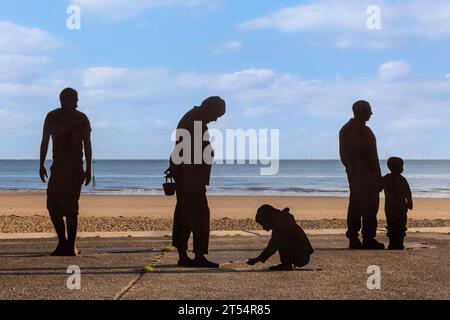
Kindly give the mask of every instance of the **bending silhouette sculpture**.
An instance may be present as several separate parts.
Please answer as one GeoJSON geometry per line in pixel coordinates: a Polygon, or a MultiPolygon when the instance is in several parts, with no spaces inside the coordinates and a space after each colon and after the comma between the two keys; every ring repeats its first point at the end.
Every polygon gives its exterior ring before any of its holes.
{"type": "Polygon", "coordinates": [[[349,247],[352,249],[384,249],[384,245],[375,240],[377,227],[377,215],[379,208],[380,194],[382,179],[380,164],[377,149],[376,138],[372,131],[366,124],[370,119],[373,114],[370,104],[365,101],[357,101],[353,106],[354,117],[342,128],[339,135],[340,141],[340,155],[342,162],[346,169],[350,190],[350,197],[347,222],[348,224],[347,238],[349,239],[349,247]],[[362,230],[363,244],[359,239],[359,232],[362,226],[362,230]]]}
{"type": "Polygon", "coordinates": [[[200,107],[195,107],[183,116],[177,127],[177,141],[171,156],[170,167],[166,173],[175,180],[177,201],[174,215],[173,232],[173,246],[177,248],[179,255],[178,266],[185,267],[218,268],[218,264],[208,261],[205,257],[208,253],[210,229],[210,213],[206,193],[206,187],[210,182],[212,159],[205,161],[204,154],[209,151],[210,155],[214,156],[207,132],[208,130],[207,124],[215,121],[226,113],[226,102],[218,97],[210,97],[203,102],[200,107]],[[187,253],[188,243],[191,232],[193,236],[193,251],[196,257],[192,260],[187,253]],[[181,137],[183,133],[187,133],[188,137],[181,137]]]}
{"type": "Polygon", "coordinates": [[[389,239],[389,250],[404,250],[404,245],[403,244],[407,229],[407,211],[413,209],[413,203],[411,190],[407,180],[402,176],[404,161],[400,158],[392,157],[388,159],[388,167],[391,172],[383,177],[383,187],[385,194],[385,211],[387,222],[387,235],[389,239]]]}
{"type": "Polygon", "coordinates": [[[58,237],[59,243],[52,255],[57,256],[76,256],[78,252],[76,244],[78,221],[79,200],[83,181],[87,187],[91,180],[91,170],[92,154],[90,134],[91,136],[91,128],[89,120],[84,113],[77,111],[78,93],[74,89],[66,88],[60,94],[61,107],[50,112],[45,119],[40,155],[40,177],[43,183],[48,176],[45,166],[45,161],[48,149],[50,137],[52,138],[53,154],[53,159],[50,178],[48,182],[47,197],[47,208],[58,237]],[[86,160],[86,170],[83,169],[83,146],[86,160]],[[66,239],[66,223],[67,224],[67,237],[66,239]],[[65,225],[64,216],[66,219],[65,225]]]}
{"type": "Polygon", "coordinates": [[[248,265],[254,265],[259,262],[265,263],[268,259],[278,251],[280,258],[281,264],[268,268],[272,271],[293,271],[293,266],[302,267],[308,264],[314,251],[304,231],[296,222],[294,216],[290,213],[288,208],[281,211],[269,205],[264,205],[258,209],[256,217],[256,222],[262,226],[265,231],[272,231],[272,236],[267,247],[258,257],[248,260],[248,265]]]}

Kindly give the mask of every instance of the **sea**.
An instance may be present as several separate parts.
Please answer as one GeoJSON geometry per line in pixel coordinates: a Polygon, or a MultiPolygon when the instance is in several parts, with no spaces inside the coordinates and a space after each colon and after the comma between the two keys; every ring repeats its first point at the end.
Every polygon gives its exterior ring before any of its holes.
{"type": "MultiPolygon", "coordinates": [[[[339,160],[281,160],[278,174],[271,176],[262,176],[260,172],[261,166],[249,164],[217,164],[213,165],[211,184],[208,190],[210,195],[238,196],[310,196],[347,197],[349,193],[347,180],[344,168],[339,160]]],[[[105,195],[163,195],[164,172],[168,166],[168,160],[96,160],[94,166],[95,186],[83,187],[83,193],[105,195]]],[[[415,197],[420,198],[450,198],[450,160],[406,160],[404,175],[408,180],[415,197]]],[[[39,160],[0,160],[0,192],[38,192],[46,189],[46,184],[40,181],[38,173],[39,160]]],[[[388,172],[386,161],[381,161],[383,174],[388,172]]],[[[51,162],[47,161],[46,165],[49,172],[51,162]]]]}

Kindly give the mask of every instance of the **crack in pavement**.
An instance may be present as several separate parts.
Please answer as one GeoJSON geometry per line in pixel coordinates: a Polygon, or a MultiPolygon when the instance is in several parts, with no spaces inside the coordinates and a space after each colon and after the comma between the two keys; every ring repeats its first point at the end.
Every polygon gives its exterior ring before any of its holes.
{"type": "Polygon", "coordinates": [[[140,272],[138,276],[134,279],[128,282],[126,286],[125,286],[114,296],[113,300],[122,300],[125,295],[140,281],[143,279],[146,273],[150,273],[148,271],[144,270],[145,268],[150,267],[152,268],[161,263],[161,259],[171,250],[166,249],[170,247],[170,244],[168,244],[163,246],[160,250],[160,252],[159,256],[156,256],[150,260],[155,262],[151,263],[147,266],[142,267],[140,272]]]}
{"type": "Polygon", "coordinates": [[[132,288],[132,287],[136,285],[136,283],[140,281],[143,277],[145,273],[146,272],[141,271],[141,272],[137,277],[137,278],[132,280],[124,287],[114,296],[113,300],[122,300],[122,299],[132,288]]]}

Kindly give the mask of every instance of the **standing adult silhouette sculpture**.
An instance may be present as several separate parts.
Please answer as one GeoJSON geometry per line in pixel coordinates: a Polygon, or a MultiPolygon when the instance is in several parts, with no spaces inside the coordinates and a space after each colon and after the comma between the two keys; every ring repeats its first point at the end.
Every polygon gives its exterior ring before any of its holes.
{"type": "Polygon", "coordinates": [[[384,245],[375,240],[377,227],[377,216],[380,200],[379,195],[381,190],[382,178],[380,164],[377,149],[376,138],[372,131],[366,124],[373,115],[371,105],[366,101],[357,101],[353,106],[354,117],[340,130],[340,155],[342,162],[346,169],[350,188],[350,198],[347,221],[348,225],[347,237],[349,240],[349,247],[352,249],[384,249],[384,245]],[[359,233],[362,225],[362,229],[363,243],[359,239],[359,233]]]}
{"type": "Polygon", "coordinates": [[[78,221],[79,200],[83,181],[87,187],[91,180],[92,149],[91,144],[91,127],[88,117],[83,113],[76,110],[78,106],[78,92],[71,88],[65,88],[60,95],[61,108],[49,112],[45,120],[40,155],[40,177],[43,183],[48,176],[45,166],[45,161],[48,149],[50,137],[52,138],[53,154],[53,159],[50,178],[48,182],[47,197],[47,207],[59,240],[58,246],[52,254],[54,256],[77,256],[79,252],[76,247],[76,241],[78,221]],[[83,169],[83,146],[86,160],[86,170],[83,169]],[[66,223],[67,224],[67,237],[66,239],[66,223]],[[65,225],[64,216],[66,219],[65,225]]]}
{"type": "Polygon", "coordinates": [[[195,107],[185,114],[177,126],[177,139],[175,148],[171,156],[171,164],[167,174],[175,179],[177,202],[174,215],[173,232],[173,246],[177,248],[179,256],[178,266],[183,267],[218,268],[218,264],[208,261],[205,257],[208,253],[210,229],[210,214],[205,187],[209,185],[213,153],[208,134],[208,123],[217,121],[226,111],[226,102],[219,97],[210,97],[203,102],[200,107],[195,107]],[[193,251],[196,257],[192,260],[187,253],[188,241],[193,232],[193,251]],[[208,150],[211,157],[208,162],[203,156],[208,150]],[[183,131],[189,136],[178,137],[183,131]],[[175,157],[183,157],[183,161],[176,161],[175,157]],[[187,146],[181,149],[180,146],[187,146]]]}

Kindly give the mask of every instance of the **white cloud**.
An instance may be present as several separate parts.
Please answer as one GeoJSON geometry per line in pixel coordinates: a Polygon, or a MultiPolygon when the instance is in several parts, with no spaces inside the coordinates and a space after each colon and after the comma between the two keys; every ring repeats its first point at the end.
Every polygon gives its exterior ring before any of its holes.
{"type": "Polygon", "coordinates": [[[345,29],[357,29],[363,27],[366,20],[366,11],[363,3],[357,5],[355,1],[348,6],[346,2],[326,1],[317,1],[317,3],[285,8],[265,16],[244,22],[239,26],[243,29],[247,29],[254,30],[268,28],[276,28],[286,32],[302,31],[320,28],[321,29],[332,29],[336,28],[345,29]]]}
{"type": "Polygon", "coordinates": [[[403,78],[407,76],[411,73],[411,69],[409,64],[403,61],[399,60],[397,61],[393,61],[382,64],[379,69],[379,75],[380,79],[389,81],[403,78]]]}
{"type": "Polygon", "coordinates": [[[213,10],[217,5],[217,0],[72,0],[71,3],[80,7],[82,12],[94,13],[107,19],[107,20],[114,21],[123,19],[136,14],[144,10],[151,8],[165,6],[179,6],[187,8],[191,8],[206,7],[207,10],[213,10]]]}
{"type": "Polygon", "coordinates": [[[21,53],[43,51],[54,49],[61,46],[62,42],[45,31],[35,28],[23,27],[7,21],[0,21],[0,53],[21,53]]]}
{"type": "Polygon", "coordinates": [[[127,121],[101,121],[95,124],[95,128],[104,129],[104,128],[127,129],[142,125],[145,126],[150,126],[167,129],[173,129],[173,123],[163,120],[155,118],[145,118],[143,119],[139,119],[127,121]]]}
{"type": "Polygon", "coordinates": [[[448,125],[442,119],[438,117],[432,118],[423,118],[411,117],[407,115],[404,119],[394,120],[388,123],[388,127],[395,130],[414,130],[423,129],[440,128],[448,125]]]}
{"type": "Polygon", "coordinates": [[[13,81],[32,74],[40,67],[48,63],[48,57],[33,56],[19,55],[0,55],[0,81],[13,81]]]}
{"type": "Polygon", "coordinates": [[[240,24],[240,28],[246,30],[254,30],[274,28],[286,33],[298,32],[310,34],[313,42],[332,44],[340,48],[357,47],[384,48],[400,42],[403,38],[408,36],[432,39],[450,36],[450,2],[445,0],[386,1],[358,0],[339,1],[335,0],[320,0],[293,7],[287,7],[260,17],[246,21],[240,24]],[[381,30],[370,30],[366,27],[369,16],[366,11],[369,6],[374,4],[378,5],[381,10],[381,30]]]}
{"type": "MultiPolygon", "coordinates": [[[[412,155],[414,145],[405,144],[411,135],[420,131],[423,135],[422,148],[430,148],[441,143],[435,136],[448,136],[446,127],[450,121],[450,110],[447,106],[450,99],[450,79],[442,76],[430,77],[416,75],[411,68],[406,68],[412,77],[390,77],[388,82],[377,74],[372,77],[348,80],[342,79],[324,81],[303,79],[298,75],[280,73],[270,69],[250,69],[222,74],[175,74],[162,69],[137,69],[102,67],[95,67],[82,70],[75,70],[52,74],[45,78],[37,79],[30,84],[12,83],[0,83],[0,109],[13,113],[17,110],[34,110],[37,106],[43,113],[57,106],[59,90],[70,85],[79,90],[81,109],[89,114],[99,136],[98,144],[104,148],[115,133],[121,141],[133,140],[135,144],[126,147],[130,153],[140,140],[156,134],[169,137],[178,119],[188,108],[210,95],[220,95],[226,100],[229,107],[227,114],[218,125],[227,128],[245,128],[249,126],[256,128],[281,128],[283,136],[283,148],[287,148],[291,156],[304,151],[293,148],[299,143],[299,137],[294,134],[285,134],[296,128],[305,128],[304,137],[315,136],[314,142],[318,145],[312,152],[329,155],[336,147],[335,136],[341,126],[351,115],[351,106],[355,100],[366,99],[372,103],[375,115],[370,124],[377,133],[380,143],[380,155],[400,152],[412,155]],[[397,143],[389,143],[394,135],[397,143]]],[[[407,62],[386,62],[379,70],[405,70],[401,66],[407,62]]],[[[8,115],[12,122],[28,127],[28,123],[13,119],[14,115],[8,115]]],[[[166,150],[156,150],[161,157],[166,150]]],[[[167,141],[167,150],[172,144],[167,141]]],[[[446,150],[441,146],[435,150],[446,150]]],[[[394,76],[403,73],[393,72],[394,76]]],[[[43,124],[39,123],[36,130],[43,124]]]]}
{"type": "Polygon", "coordinates": [[[34,120],[35,116],[33,115],[28,115],[12,112],[6,109],[1,109],[0,107],[0,128],[7,130],[21,129],[27,126],[34,120]]]}
{"type": "Polygon", "coordinates": [[[146,69],[136,70],[125,68],[97,67],[93,68],[89,68],[82,71],[83,85],[87,87],[97,87],[106,85],[110,85],[120,82],[124,83],[129,82],[137,83],[141,80],[146,80],[147,82],[151,78],[159,79],[168,73],[163,69],[146,69]]]}
{"type": "Polygon", "coordinates": [[[238,90],[261,85],[273,79],[275,75],[274,70],[264,69],[248,69],[233,73],[225,74],[201,74],[191,73],[179,75],[177,83],[181,86],[191,88],[209,88],[215,90],[238,90]]]}
{"type": "Polygon", "coordinates": [[[242,47],[242,43],[239,41],[231,41],[223,43],[216,47],[211,50],[213,53],[218,54],[229,52],[237,51],[241,49],[242,47]]]}
{"type": "Polygon", "coordinates": [[[129,74],[130,70],[129,69],[121,68],[100,67],[90,68],[82,71],[83,83],[84,87],[94,87],[104,85],[122,79],[125,75],[129,74]]]}
{"type": "Polygon", "coordinates": [[[134,101],[151,97],[161,97],[164,91],[169,85],[168,73],[163,69],[139,69],[139,70],[124,68],[97,67],[77,71],[74,75],[74,82],[80,82],[89,101],[93,103],[97,103],[113,99],[122,101],[126,100],[130,101],[134,101]]]}
{"type": "Polygon", "coordinates": [[[27,84],[16,82],[4,82],[0,84],[0,98],[3,104],[7,100],[17,99],[23,97],[31,97],[35,98],[44,96],[53,91],[50,87],[39,83],[27,84]]]}
{"type": "Polygon", "coordinates": [[[157,6],[174,5],[180,5],[188,7],[192,7],[200,5],[203,5],[209,1],[207,0],[72,0],[72,3],[81,7],[81,9],[94,11],[99,10],[99,11],[115,9],[140,9],[157,6]]]}
{"type": "Polygon", "coordinates": [[[325,119],[341,119],[347,116],[351,116],[351,106],[355,100],[366,99],[373,102],[376,115],[386,129],[397,130],[405,130],[417,128],[436,128],[443,123],[450,123],[450,108],[445,108],[447,97],[450,99],[450,79],[439,77],[427,77],[414,75],[408,63],[401,61],[394,61],[382,64],[379,74],[372,78],[349,80],[322,81],[316,80],[302,80],[297,75],[281,74],[269,69],[250,69],[228,74],[186,74],[178,76],[177,86],[186,87],[192,90],[217,93],[229,98],[236,104],[240,106],[240,113],[245,116],[251,116],[263,114],[272,114],[275,110],[285,114],[295,115],[308,114],[314,117],[325,119]]]}
{"type": "Polygon", "coordinates": [[[273,108],[269,107],[248,107],[250,108],[246,108],[242,111],[242,115],[246,117],[254,117],[268,115],[274,113],[274,112],[273,108]]]}
{"type": "MultiPolygon", "coordinates": [[[[83,101],[90,100],[89,104],[116,105],[135,103],[137,99],[141,101],[148,101],[156,97],[163,99],[173,99],[177,101],[192,101],[191,97],[200,97],[195,102],[201,102],[201,98],[211,95],[221,95],[238,105],[235,109],[239,114],[246,115],[261,113],[269,113],[277,108],[285,108],[291,112],[301,111],[317,117],[341,117],[349,113],[351,104],[358,99],[363,98],[373,101],[380,114],[396,114],[405,111],[413,119],[423,120],[423,124],[436,125],[431,119],[450,122],[450,108],[444,108],[450,89],[450,79],[443,77],[426,77],[416,75],[404,81],[401,76],[414,73],[405,61],[386,62],[380,68],[380,73],[372,78],[349,80],[322,81],[316,80],[304,80],[296,75],[278,73],[270,69],[250,69],[224,74],[211,74],[191,73],[173,74],[163,69],[137,69],[97,67],[51,75],[47,78],[37,79],[31,84],[8,82],[0,83],[0,100],[13,100],[22,96],[54,98],[61,88],[70,85],[80,90],[83,101]]],[[[392,127],[400,129],[407,126],[397,125],[392,127]]]]}

